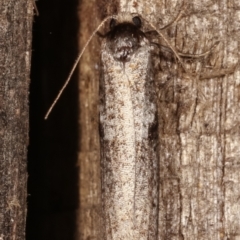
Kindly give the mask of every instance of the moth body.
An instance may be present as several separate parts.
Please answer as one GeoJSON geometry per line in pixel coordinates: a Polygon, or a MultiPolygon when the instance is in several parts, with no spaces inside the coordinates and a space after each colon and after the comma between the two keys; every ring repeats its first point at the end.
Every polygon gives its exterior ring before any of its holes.
{"type": "Polygon", "coordinates": [[[101,150],[102,176],[102,190],[103,210],[106,229],[105,232],[105,239],[117,239],[121,240],[132,239],[140,240],[151,239],[155,239],[157,232],[157,207],[158,203],[157,190],[157,170],[158,166],[157,157],[157,112],[154,88],[154,76],[152,68],[151,55],[153,49],[150,42],[141,29],[141,18],[134,16],[121,14],[118,19],[113,19],[110,24],[110,30],[105,36],[102,43],[101,50],[102,72],[100,82],[100,128],[101,150]]]}

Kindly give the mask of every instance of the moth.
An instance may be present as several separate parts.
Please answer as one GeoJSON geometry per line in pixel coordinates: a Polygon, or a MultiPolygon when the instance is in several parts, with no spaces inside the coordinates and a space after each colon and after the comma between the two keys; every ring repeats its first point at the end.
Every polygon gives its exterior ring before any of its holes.
{"type": "Polygon", "coordinates": [[[102,186],[103,218],[105,222],[105,239],[155,239],[157,234],[158,179],[157,178],[158,168],[157,145],[158,132],[157,127],[157,111],[154,87],[154,72],[152,66],[152,55],[153,47],[150,41],[141,29],[142,21],[139,16],[125,13],[121,13],[117,17],[112,19],[110,23],[110,31],[105,34],[102,42],[101,53],[102,73],[100,79],[100,128],[101,150],[102,178],[102,186]]]}
{"type": "Polygon", "coordinates": [[[106,21],[111,18],[108,32],[102,36],[103,38],[101,48],[101,70],[99,96],[100,94],[100,104],[99,108],[100,120],[101,171],[102,185],[102,197],[104,229],[104,239],[117,239],[121,240],[132,239],[155,239],[157,235],[157,220],[158,216],[157,212],[158,202],[158,168],[157,145],[158,132],[156,99],[156,95],[154,91],[154,73],[152,65],[152,54],[154,47],[147,36],[142,29],[142,19],[138,14],[121,13],[120,14],[106,18],[93,33],[77,59],[65,83],[46,115],[46,119],[68,83],[85,49],[92,38],[106,21]]]}

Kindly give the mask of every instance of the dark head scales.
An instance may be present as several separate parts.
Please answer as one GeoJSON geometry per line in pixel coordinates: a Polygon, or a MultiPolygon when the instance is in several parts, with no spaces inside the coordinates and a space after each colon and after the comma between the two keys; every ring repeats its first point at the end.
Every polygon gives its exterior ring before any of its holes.
{"type": "Polygon", "coordinates": [[[142,23],[140,17],[136,16],[134,17],[133,17],[131,22],[128,21],[124,22],[118,23],[117,19],[111,19],[110,24],[110,30],[106,35],[107,45],[113,56],[116,61],[126,62],[130,61],[132,54],[142,46],[143,41],[146,37],[145,34],[141,30],[142,23]]]}

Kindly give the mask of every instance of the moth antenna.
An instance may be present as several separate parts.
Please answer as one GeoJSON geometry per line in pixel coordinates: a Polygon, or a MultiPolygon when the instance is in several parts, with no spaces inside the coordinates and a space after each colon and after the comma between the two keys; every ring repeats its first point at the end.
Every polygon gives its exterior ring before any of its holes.
{"type": "MultiPolygon", "coordinates": [[[[158,30],[156,28],[152,23],[146,20],[151,27],[158,33],[160,37],[162,37],[164,41],[165,41],[168,46],[173,52],[182,66],[182,68],[183,68],[186,73],[187,71],[182,61],[181,60],[180,56],[179,55],[175,49],[170,43],[164,35],[158,30]]],[[[178,17],[177,18],[178,20],[178,17]]],[[[169,27],[169,24],[168,25],[169,27]]]]}
{"type": "Polygon", "coordinates": [[[203,53],[197,54],[188,54],[177,52],[180,54],[178,55],[182,57],[193,58],[200,58],[205,56],[212,52],[215,47],[220,43],[220,41],[216,41],[209,50],[203,53]]]}
{"type": "MultiPolygon", "coordinates": [[[[162,37],[165,42],[166,42],[169,47],[173,52],[182,66],[182,68],[183,68],[185,72],[187,72],[185,67],[182,61],[181,60],[180,56],[173,46],[170,43],[164,35],[158,30],[156,28],[152,23],[145,19],[146,22],[158,33],[160,37],[162,37]]],[[[184,11],[185,10],[181,10],[175,19],[169,23],[165,26],[160,29],[161,30],[165,29],[172,25],[172,24],[176,22],[181,18],[184,11]]],[[[183,8],[185,4],[185,2],[183,2],[183,4],[181,8],[183,8]]]]}
{"type": "Polygon", "coordinates": [[[63,86],[60,90],[58,94],[55,99],[51,105],[44,118],[46,120],[54,107],[58,100],[62,94],[64,90],[68,84],[82,56],[85,50],[89,43],[92,39],[93,37],[97,32],[109,18],[114,18],[114,16],[108,16],[103,20],[93,32],[89,39],[87,41],[83,48],[76,59],[72,68],[68,76],[68,77],[63,86]]]}

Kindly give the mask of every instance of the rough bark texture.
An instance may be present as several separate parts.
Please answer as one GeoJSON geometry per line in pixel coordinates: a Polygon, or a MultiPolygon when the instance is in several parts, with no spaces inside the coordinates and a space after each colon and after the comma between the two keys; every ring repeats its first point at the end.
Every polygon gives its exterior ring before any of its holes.
{"type": "MultiPolygon", "coordinates": [[[[84,60],[81,62],[79,75],[80,77],[79,87],[80,109],[80,141],[79,164],[80,168],[79,189],[80,199],[78,219],[78,239],[90,239],[97,236],[101,238],[101,206],[100,171],[100,161],[98,126],[98,99],[99,61],[100,51],[98,38],[94,38],[89,45],[83,57],[84,60]]],[[[91,35],[96,26],[99,22],[98,20],[97,1],[83,1],[79,9],[80,25],[80,29],[82,29],[79,40],[81,49],[91,35]],[[86,18],[92,16],[94,20],[87,21],[86,18]]]]}
{"type": "Polygon", "coordinates": [[[28,98],[31,52],[32,21],[33,13],[33,6],[31,0],[2,0],[0,3],[0,74],[1,78],[0,85],[0,175],[0,240],[21,240],[25,239],[25,227],[27,208],[26,200],[27,196],[27,165],[28,127],[29,112],[28,109],[28,98]]]}
{"type": "MultiPolygon", "coordinates": [[[[101,19],[108,15],[124,11],[137,12],[160,29],[175,19],[179,12],[183,10],[182,16],[163,32],[169,41],[178,51],[189,54],[198,54],[208,51],[215,44],[214,48],[202,58],[194,58],[182,59],[186,72],[179,62],[159,56],[160,62],[156,64],[158,74],[155,80],[158,94],[159,135],[160,177],[159,200],[159,220],[158,239],[240,239],[240,219],[238,211],[240,206],[239,175],[240,138],[239,73],[238,65],[239,53],[239,25],[240,21],[239,12],[240,6],[237,1],[187,1],[183,2],[175,0],[169,1],[123,1],[108,3],[101,0],[88,5],[82,1],[80,15],[81,22],[80,49],[89,37],[99,21],[92,21],[94,15],[101,19]]],[[[80,188],[79,239],[101,239],[101,222],[100,171],[98,125],[98,112],[99,50],[100,46],[97,36],[91,43],[81,62],[80,77],[80,109],[81,139],[79,162],[81,167],[80,180],[80,188]]],[[[162,38],[159,43],[168,46],[162,38]]]]}

